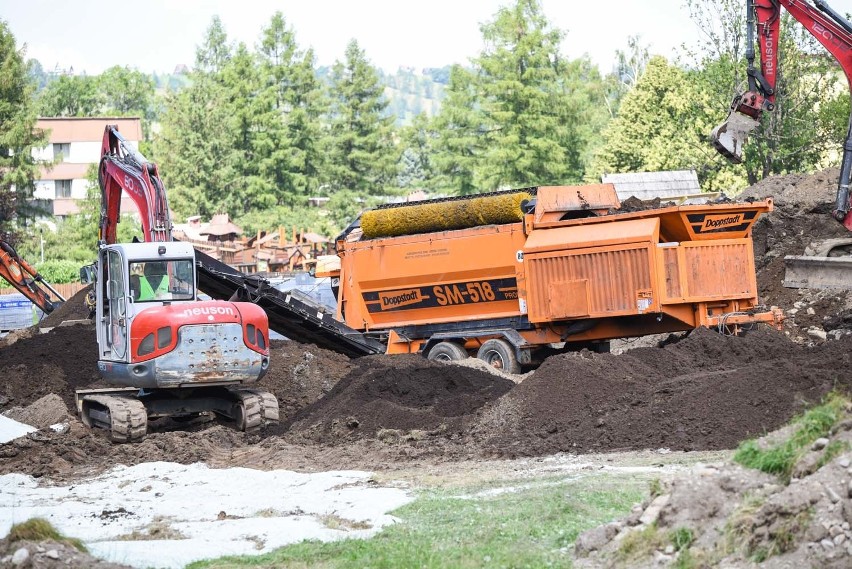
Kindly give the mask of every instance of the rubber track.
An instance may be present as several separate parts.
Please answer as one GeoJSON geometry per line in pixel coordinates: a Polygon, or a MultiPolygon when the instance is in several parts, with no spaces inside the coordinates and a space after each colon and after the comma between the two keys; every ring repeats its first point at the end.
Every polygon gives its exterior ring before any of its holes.
{"type": "Polygon", "coordinates": [[[143,440],[147,433],[147,412],[144,406],[140,401],[128,397],[112,395],[90,395],[85,399],[102,405],[108,409],[110,417],[111,440],[118,443],[135,442],[143,440]]]}
{"type": "Polygon", "coordinates": [[[231,391],[243,405],[245,410],[244,414],[245,418],[245,431],[250,432],[262,428],[277,425],[279,421],[279,410],[277,398],[271,393],[263,391],[251,389],[241,389],[231,391]]]}

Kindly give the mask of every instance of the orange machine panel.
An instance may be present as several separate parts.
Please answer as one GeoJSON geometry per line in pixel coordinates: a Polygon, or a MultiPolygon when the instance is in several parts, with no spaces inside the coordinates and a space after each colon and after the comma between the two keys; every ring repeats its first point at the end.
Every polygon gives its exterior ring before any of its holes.
{"type": "Polygon", "coordinates": [[[358,329],[369,329],[516,316],[520,314],[519,294],[522,266],[517,254],[522,249],[525,238],[520,223],[416,235],[348,242],[344,244],[341,266],[341,287],[345,288],[343,314],[348,325],[358,329]]]}
{"type": "Polygon", "coordinates": [[[752,299],[757,302],[757,288],[751,239],[732,239],[728,240],[687,242],[661,245],[658,251],[661,257],[665,279],[665,303],[702,302],[723,299],[752,299]]]}

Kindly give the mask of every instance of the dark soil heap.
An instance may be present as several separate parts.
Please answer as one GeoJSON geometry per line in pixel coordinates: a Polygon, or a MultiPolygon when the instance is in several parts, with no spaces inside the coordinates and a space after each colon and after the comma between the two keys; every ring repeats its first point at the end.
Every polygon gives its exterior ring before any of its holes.
{"type": "Polygon", "coordinates": [[[55,328],[48,333],[21,339],[9,346],[0,348],[0,367],[2,371],[2,381],[0,385],[0,412],[12,406],[25,406],[50,393],[59,395],[70,409],[74,409],[74,389],[92,386],[101,380],[97,370],[97,345],[94,326],[75,325],[55,328]]]}
{"type": "Polygon", "coordinates": [[[742,338],[725,337],[706,329],[698,329],[682,341],[660,348],[640,348],[621,355],[583,353],[552,356],[529,378],[483,413],[474,431],[484,451],[503,456],[523,456],[567,452],[583,452],[666,447],[675,450],[708,450],[734,448],[740,441],[779,427],[809,402],[814,402],[835,387],[847,389],[852,381],[851,360],[852,340],[832,342],[813,348],[804,348],[771,330],[756,331],[742,338]]]}
{"type": "Polygon", "coordinates": [[[52,327],[57,326],[64,321],[71,320],[84,320],[89,318],[89,310],[85,302],[86,295],[92,288],[92,284],[78,291],[75,295],[68,299],[57,309],[40,321],[38,327],[52,327]]]}
{"type": "Polygon", "coordinates": [[[774,197],[775,210],[759,219],[753,231],[759,295],[761,301],[769,305],[777,305],[788,311],[787,328],[795,335],[804,336],[808,328],[815,327],[825,328],[825,320],[850,309],[850,294],[846,291],[819,291],[807,289],[791,289],[783,287],[784,271],[784,256],[789,255],[803,255],[807,246],[813,241],[850,237],[850,233],[829,214],[835,203],[839,170],[828,169],[811,175],[793,174],[768,178],[745,190],[738,199],[774,197]],[[798,302],[803,309],[793,308],[798,302]]]}
{"type": "Polygon", "coordinates": [[[506,393],[516,385],[511,381],[477,369],[428,361],[418,355],[399,355],[395,356],[370,356],[359,359],[350,373],[338,383],[325,397],[306,409],[296,417],[292,429],[312,441],[328,444],[334,444],[355,439],[376,437],[389,430],[405,432],[418,431],[439,432],[447,436],[460,435],[476,410],[506,393]]]}

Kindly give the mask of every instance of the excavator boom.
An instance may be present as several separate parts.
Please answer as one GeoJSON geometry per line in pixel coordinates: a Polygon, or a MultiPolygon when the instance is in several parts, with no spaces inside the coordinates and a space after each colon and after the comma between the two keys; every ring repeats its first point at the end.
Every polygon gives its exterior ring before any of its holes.
{"type": "MultiPolygon", "coordinates": [[[[775,107],[778,67],[778,50],[781,6],[825,47],[839,63],[852,87],[852,24],[836,12],[823,0],[813,0],[813,4],[803,0],[747,0],[747,45],[746,49],[748,90],[734,98],[727,119],[712,131],[711,140],[718,151],[734,163],[741,163],[747,136],[759,126],[763,113],[773,111],[775,107]],[[755,68],[755,32],[759,45],[760,69],[755,68]]],[[[850,177],[852,173],[852,117],[850,117],[850,129],[844,142],[841,169],[836,199],[832,215],[848,229],[852,231],[852,216],[850,204],[850,177]]]]}
{"type": "Polygon", "coordinates": [[[10,283],[14,287],[45,313],[49,314],[65,300],[55,289],[48,284],[35,268],[20,257],[12,245],[0,239],[0,276],[10,283]]]}

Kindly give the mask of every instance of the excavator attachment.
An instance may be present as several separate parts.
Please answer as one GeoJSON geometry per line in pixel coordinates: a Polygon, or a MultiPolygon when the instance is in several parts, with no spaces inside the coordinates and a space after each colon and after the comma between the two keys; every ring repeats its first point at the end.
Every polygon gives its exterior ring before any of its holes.
{"type": "Polygon", "coordinates": [[[743,147],[749,135],[759,124],[758,120],[740,112],[736,108],[732,108],[726,120],[714,129],[711,134],[712,143],[718,152],[734,163],[738,164],[742,162],[743,147]]]}
{"type": "Polygon", "coordinates": [[[783,283],[786,288],[800,288],[852,290],[852,239],[842,238],[827,240],[813,244],[805,250],[805,256],[785,256],[785,277],[783,283]]]}

